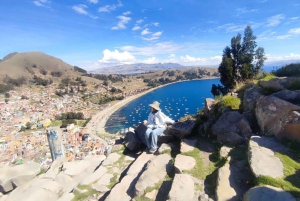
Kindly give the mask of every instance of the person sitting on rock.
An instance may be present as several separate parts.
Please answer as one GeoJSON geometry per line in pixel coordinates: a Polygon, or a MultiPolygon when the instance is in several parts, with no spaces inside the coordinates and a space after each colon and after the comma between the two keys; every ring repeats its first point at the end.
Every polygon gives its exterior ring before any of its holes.
{"type": "Polygon", "coordinates": [[[150,154],[151,153],[152,154],[156,152],[157,148],[157,138],[164,132],[167,123],[172,124],[176,121],[173,120],[164,114],[159,107],[160,103],[156,101],[155,101],[151,104],[148,105],[151,107],[151,111],[148,117],[147,125],[147,129],[145,133],[146,143],[147,141],[147,148],[150,154]]]}

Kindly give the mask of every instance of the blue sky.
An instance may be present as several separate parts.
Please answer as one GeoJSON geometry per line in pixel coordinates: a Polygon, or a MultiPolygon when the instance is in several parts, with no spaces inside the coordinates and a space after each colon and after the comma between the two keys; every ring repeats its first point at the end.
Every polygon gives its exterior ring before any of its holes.
{"type": "Polygon", "coordinates": [[[116,0],[5,0],[0,3],[0,24],[1,28],[0,43],[0,59],[12,52],[40,51],[63,60],[71,65],[75,65],[90,70],[108,66],[136,63],[162,63],[173,62],[188,66],[197,65],[219,65],[223,49],[230,44],[231,38],[239,33],[243,34],[244,30],[248,24],[252,27],[258,46],[263,47],[269,62],[284,60],[300,60],[300,0],[292,0],[201,0],[130,0],[124,1],[116,0]]]}

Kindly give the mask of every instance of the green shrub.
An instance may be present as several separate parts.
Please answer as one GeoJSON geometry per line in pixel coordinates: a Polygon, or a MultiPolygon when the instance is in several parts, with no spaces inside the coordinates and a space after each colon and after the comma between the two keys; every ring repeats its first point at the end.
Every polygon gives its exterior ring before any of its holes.
{"type": "Polygon", "coordinates": [[[273,73],[273,74],[279,77],[285,77],[300,76],[300,63],[293,63],[289,64],[285,66],[281,67],[281,68],[271,72],[273,73]]]}
{"type": "Polygon", "coordinates": [[[230,96],[227,95],[223,97],[221,102],[222,106],[222,108],[228,107],[234,110],[236,110],[240,108],[241,101],[238,97],[230,96]]]}
{"type": "Polygon", "coordinates": [[[300,90],[300,80],[298,79],[294,79],[286,88],[290,90],[300,90]]]}

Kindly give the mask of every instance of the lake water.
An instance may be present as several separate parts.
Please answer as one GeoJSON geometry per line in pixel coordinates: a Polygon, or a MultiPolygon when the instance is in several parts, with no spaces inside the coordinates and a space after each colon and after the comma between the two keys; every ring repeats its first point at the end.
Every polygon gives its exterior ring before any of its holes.
{"type": "Polygon", "coordinates": [[[125,129],[130,127],[134,127],[144,120],[147,120],[148,116],[151,111],[149,105],[154,101],[160,102],[160,107],[163,113],[175,120],[190,114],[196,114],[198,110],[203,108],[205,100],[205,98],[213,98],[211,91],[212,84],[220,84],[219,78],[215,79],[198,80],[179,82],[168,85],[157,89],[142,96],[126,105],[120,109],[110,116],[105,126],[105,130],[110,133],[116,133],[122,129],[125,129]]]}

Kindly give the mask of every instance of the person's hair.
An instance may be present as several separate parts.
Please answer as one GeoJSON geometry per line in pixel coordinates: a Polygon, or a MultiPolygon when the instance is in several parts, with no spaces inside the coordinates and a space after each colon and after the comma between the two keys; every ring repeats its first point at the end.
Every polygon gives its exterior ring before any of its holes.
{"type": "Polygon", "coordinates": [[[158,112],[158,110],[154,109],[156,108],[151,107],[154,113],[158,112]]]}

